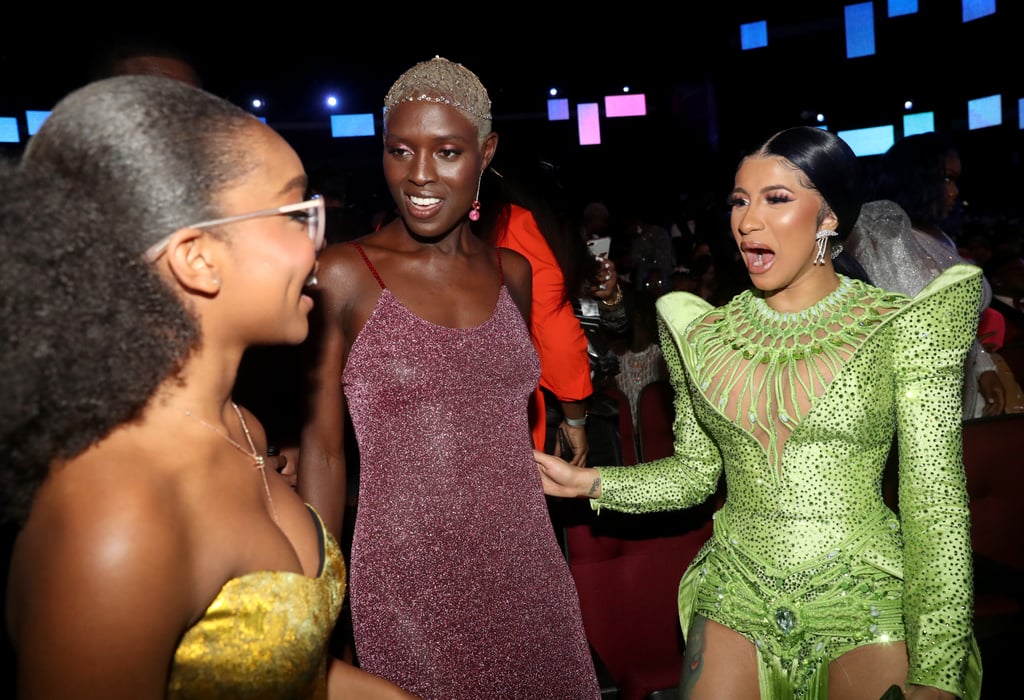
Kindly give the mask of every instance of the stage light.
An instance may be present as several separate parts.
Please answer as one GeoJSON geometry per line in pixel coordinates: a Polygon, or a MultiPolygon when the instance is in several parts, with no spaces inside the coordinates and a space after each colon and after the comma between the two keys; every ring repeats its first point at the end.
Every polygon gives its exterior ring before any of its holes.
{"type": "Polygon", "coordinates": [[[903,115],[903,137],[915,134],[935,131],[934,116],[934,111],[923,112],[903,115]]]}
{"type": "Polygon", "coordinates": [[[599,145],[601,142],[599,104],[597,103],[582,103],[577,106],[577,113],[579,145],[599,145]]]}
{"type": "Polygon", "coordinates": [[[767,22],[763,20],[761,21],[753,22],[740,25],[741,45],[741,49],[745,51],[760,48],[765,48],[768,44],[768,35],[767,22]]]}
{"type": "Polygon", "coordinates": [[[30,136],[36,133],[50,114],[50,110],[26,110],[25,114],[27,131],[30,136]]]}
{"type": "Polygon", "coordinates": [[[906,15],[913,14],[918,12],[918,4],[917,0],[889,0],[888,5],[888,14],[889,18],[906,15]]]}
{"type": "Polygon", "coordinates": [[[965,23],[987,16],[994,14],[996,11],[996,0],[962,0],[962,21],[965,23]]]}
{"type": "Polygon", "coordinates": [[[1001,93],[990,96],[969,100],[967,104],[968,110],[968,129],[973,130],[1002,125],[1002,108],[1001,93]]]}
{"type": "Polygon", "coordinates": [[[639,93],[634,95],[609,95],[604,98],[605,104],[605,115],[610,118],[616,117],[639,116],[643,116],[647,114],[646,105],[646,99],[644,93],[639,93]]]}
{"type": "Polygon", "coordinates": [[[331,115],[330,120],[332,137],[337,138],[367,136],[375,135],[374,115],[370,112],[361,114],[331,115]]]}
{"type": "Polygon", "coordinates": [[[19,143],[21,140],[18,127],[17,119],[13,117],[0,116],[0,143],[19,143]]]}
{"type": "Polygon", "coordinates": [[[325,100],[325,105],[330,109],[334,109],[338,107],[341,101],[334,95],[328,95],[325,100]]]}
{"type": "Polygon", "coordinates": [[[570,108],[568,99],[555,98],[547,100],[548,112],[548,121],[562,121],[570,119],[570,108]]]}
{"type": "Polygon", "coordinates": [[[895,143],[895,130],[893,125],[885,124],[879,126],[839,131],[835,133],[846,142],[857,156],[866,156],[883,154],[895,143]]]}

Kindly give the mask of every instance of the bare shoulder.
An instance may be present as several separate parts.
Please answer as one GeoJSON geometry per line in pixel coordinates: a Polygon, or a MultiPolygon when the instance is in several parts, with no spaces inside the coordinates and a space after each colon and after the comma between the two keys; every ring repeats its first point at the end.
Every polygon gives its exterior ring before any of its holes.
{"type": "Polygon", "coordinates": [[[154,478],[151,470],[137,464],[140,478],[131,478],[128,469],[97,464],[102,455],[89,455],[57,469],[40,490],[21,536],[28,541],[36,539],[49,554],[43,558],[59,560],[47,565],[79,567],[106,575],[130,574],[133,570],[162,557],[169,557],[178,561],[188,537],[182,523],[185,516],[175,493],[166,480],[154,478]]]}
{"type": "Polygon", "coordinates": [[[318,281],[317,286],[318,291],[331,293],[342,292],[352,286],[355,277],[361,277],[363,273],[368,271],[359,248],[351,242],[342,242],[327,246],[318,256],[316,277],[318,281]]]}
{"type": "Polygon", "coordinates": [[[318,257],[316,274],[317,282],[313,295],[319,314],[325,314],[342,321],[353,309],[360,315],[365,316],[380,294],[380,286],[364,256],[366,247],[372,249],[375,234],[354,241],[332,244],[323,250],[318,257]]]}
{"type": "Polygon", "coordinates": [[[532,280],[532,267],[529,259],[520,253],[506,248],[499,248],[502,263],[502,267],[506,281],[514,285],[519,286],[524,284],[529,285],[532,280]]]}
{"type": "Polygon", "coordinates": [[[55,471],[39,491],[29,518],[16,541],[10,569],[8,611],[15,611],[11,626],[15,630],[23,624],[65,624],[64,619],[75,619],[98,630],[125,625],[124,616],[135,615],[155,629],[179,630],[192,613],[192,532],[186,513],[174,489],[139,464],[114,467],[102,463],[103,453],[74,460],[55,471]],[[141,476],[132,478],[133,470],[141,476]]]}
{"type": "Polygon", "coordinates": [[[503,248],[499,248],[505,284],[525,320],[530,321],[532,302],[532,267],[528,259],[518,252],[503,248]]]}

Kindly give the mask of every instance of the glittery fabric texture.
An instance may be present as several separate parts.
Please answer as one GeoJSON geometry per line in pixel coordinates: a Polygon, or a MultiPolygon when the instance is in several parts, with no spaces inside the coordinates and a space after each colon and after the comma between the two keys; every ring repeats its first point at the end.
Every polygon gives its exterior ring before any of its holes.
{"type": "MultiPolygon", "coordinates": [[[[858,260],[875,286],[910,296],[914,296],[944,270],[956,264],[964,264],[969,262],[960,256],[955,242],[943,234],[935,236],[913,228],[905,211],[892,201],[877,200],[865,204],[858,219],[845,244],[845,249],[858,260]]],[[[974,339],[965,361],[963,401],[963,418],[968,419],[981,416],[979,405],[978,376],[983,372],[996,370],[995,364],[978,340],[974,339]]],[[[991,287],[983,276],[981,297],[978,312],[988,307],[991,301],[991,287]]]]}
{"type": "Polygon", "coordinates": [[[355,648],[361,666],[428,700],[493,699],[567,700],[600,697],[574,584],[554,534],[533,455],[527,412],[528,400],[539,380],[539,363],[524,320],[503,285],[492,317],[477,327],[456,329],[435,325],[409,312],[386,288],[350,350],[342,382],[359,444],[360,486],[351,557],[350,589],[355,648]]]}
{"type": "Polygon", "coordinates": [[[643,388],[661,377],[661,364],[663,356],[661,346],[653,342],[645,348],[635,352],[628,349],[619,356],[619,371],[615,378],[615,383],[628,399],[634,425],[640,425],[637,412],[639,396],[643,388]]]}
{"type": "Polygon", "coordinates": [[[910,660],[909,682],[938,687],[973,700],[980,692],[980,662],[973,636],[973,589],[968,503],[961,453],[961,386],[963,361],[974,334],[981,270],[960,264],[944,272],[914,299],[843,277],[836,292],[802,313],[778,314],[749,290],[717,310],[692,294],[673,292],[657,300],[662,343],[676,393],[675,456],[630,468],[602,468],[602,497],[593,507],[638,512],[686,507],[702,502],[713,492],[722,468],[726,472],[727,500],[715,517],[714,534],[688,568],[679,588],[680,621],[685,632],[696,613],[737,630],[756,644],[762,684],[808,699],[827,697],[827,663],[858,645],[906,639],[910,660]],[[900,518],[885,506],[881,492],[883,470],[894,434],[898,434],[900,518]]]}
{"type": "Polygon", "coordinates": [[[263,571],[250,573],[227,582],[199,621],[186,632],[176,651],[168,685],[167,697],[173,700],[256,700],[317,699],[326,698],[326,667],[327,643],[342,607],[346,584],[345,563],[337,543],[324,529],[319,517],[314,513],[324,552],[320,574],[314,578],[291,572],[263,571]]]}
{"type": "Polygon", "coordinates": [[[384,110],[385,116],[399,104],[404,102],[421,101],[445,104],[457,108],[471,117],[477,125],[479,133],[484,136],[491,131],[491,102],[485,87],[474,73],[461,64],[437,56],[430,60],[418,63],[401,75],[391,87],[385,97],[384,110]]]}

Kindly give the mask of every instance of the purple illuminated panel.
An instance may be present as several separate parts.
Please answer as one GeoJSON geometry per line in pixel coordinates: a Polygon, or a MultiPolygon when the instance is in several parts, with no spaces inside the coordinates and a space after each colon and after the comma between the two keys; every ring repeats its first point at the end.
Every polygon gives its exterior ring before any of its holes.
{"type": "Polygon", "coordinates": [[[599,106],[598,103],[582,103],[577,106],[577,115],[579,139],[579,145],[596,145],[601,143],[599,106]]]}
{"type": "Polygon", "coordinates": [[[568,99],[558,98],[560,99],[550,99],[547,101],[548,109],[548,121],[561,121],[570,119],[570,111],[568,99]]]}
{"type": "Polygon", "coordinates": [[[646,107],[645,94],[634,94],[612,95],[604,97],[605,103],[605,115],[610,118],[615,117],[642,116],[646,115],[646,107]]]}

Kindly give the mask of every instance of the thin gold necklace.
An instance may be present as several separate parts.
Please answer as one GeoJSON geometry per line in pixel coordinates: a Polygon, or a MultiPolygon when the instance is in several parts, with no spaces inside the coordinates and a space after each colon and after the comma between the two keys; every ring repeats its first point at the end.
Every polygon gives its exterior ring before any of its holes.
{"type": "Polygon", "coordinates": [[[278,517],[271,494],[265,470],[265,458],[257,452],[249,429],[242,413],[237,404],[233,400],[231,404],[239,420],[247,440],[250,449],[248,451],[242,446],[219,428],[201,417],[194,414],[189,410],[184,410],[185,415],[194,419],[217,434],[254,461],[255,468],[260,471],[268,503],[274,523],[279,525],[278,517]]]}

